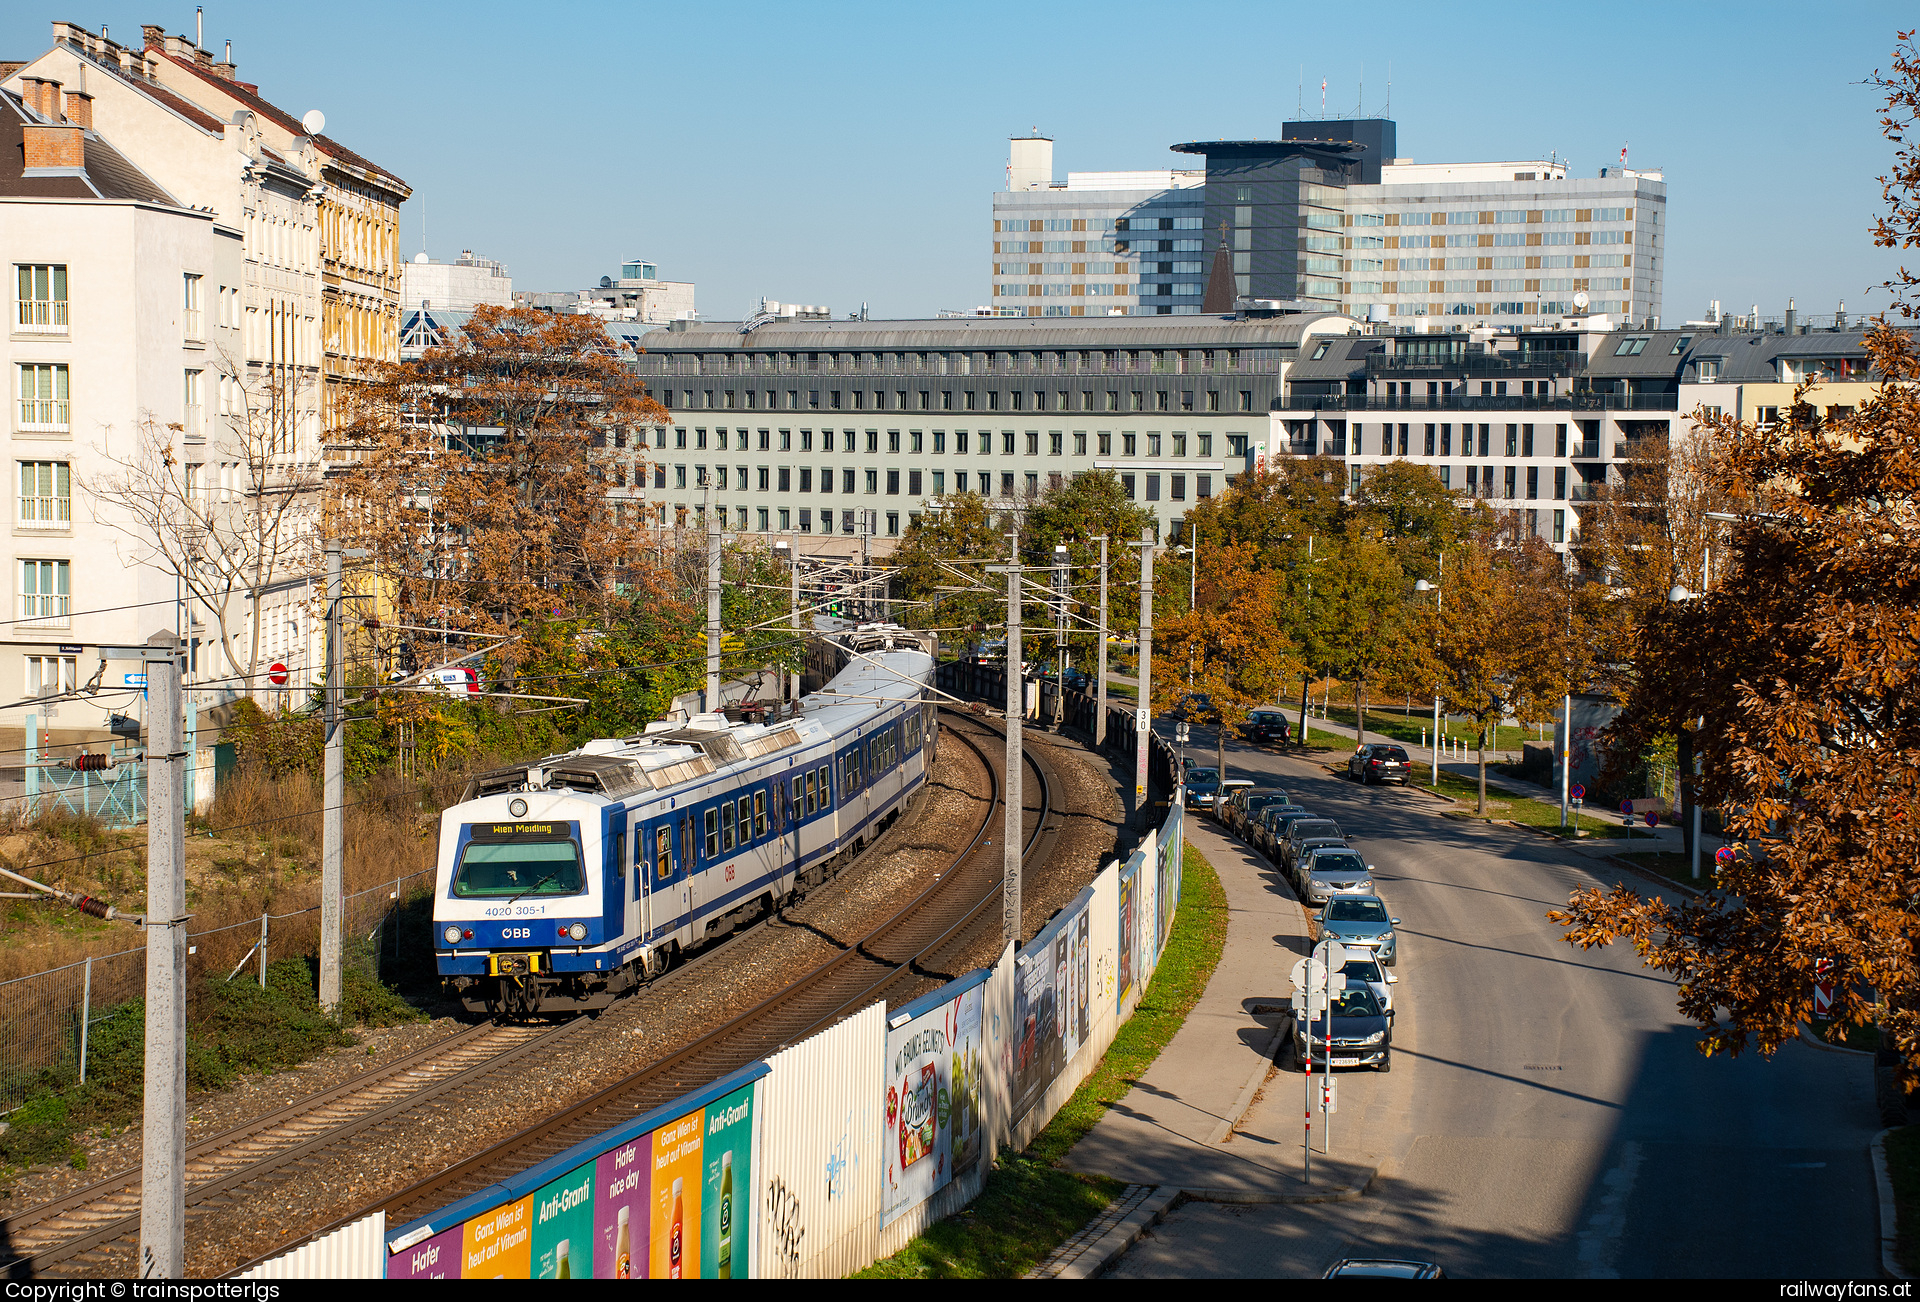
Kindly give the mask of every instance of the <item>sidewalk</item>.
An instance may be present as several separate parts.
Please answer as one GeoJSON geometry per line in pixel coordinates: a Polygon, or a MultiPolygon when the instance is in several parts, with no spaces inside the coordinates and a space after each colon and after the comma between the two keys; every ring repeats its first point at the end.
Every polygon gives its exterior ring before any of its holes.
{"type": "Polygon", "coordinates": [[[1187,839],[1216,868],[1230,915],[1220,964],[1180,1030],[1136,1085],[1069,1154],[1064,1165],[1076,1171],[1108,1175],[1138,1186],[1159,1186],[1103,1234],[1072,1242],[1045,1265],[1048,1273],[1059,1278],[1085,1278],[1099,1273],[1178,1199],[1244,1203],[1319,1202],[1357,1197],[1372,1175],[1372,1168],[1315,1155],[1312,1184],[1303,1183],[1299,1141],[1249,1143],[1232,1133],[1265,1089],[1300,1089],[1299,1077],[1287,1073],[1267,1079],[1290,1023],[1291,965],[1309,949],[1302,912],[1272,865],[1197,816],[1187,822],[1187,839]]]}

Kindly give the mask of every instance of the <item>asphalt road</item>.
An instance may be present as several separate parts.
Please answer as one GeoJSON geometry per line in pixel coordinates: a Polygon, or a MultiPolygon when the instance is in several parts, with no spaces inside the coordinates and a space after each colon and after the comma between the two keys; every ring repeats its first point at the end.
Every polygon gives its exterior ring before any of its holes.
{"type": "MultiPolygon", "coordinates": [[[[1308,762],[1240,748],[1228,752],[1232,777],[1271,775],[1310,808],[1339,820],[1371,862],[1391,912],[1402,920],[1393,1072],[1343,1071],[1333,1134],[1334,1156],[1380,1167],[1370,1194],[1358,1202],[1304,1207],[1187,1203],[1115,1265],[1116,1276],[1314,1276],[1342,1255],[1413,1256],[1441,1262],[1450,1273],[1470,1277],[1870,1277],[1878,1274],[1877,1200],[1867,1144],[1878,1129],[1868,1057],[1791,1043],[1773,1057],[1704,1058],[1694,1028],[1677,1015],[1673,982],[1640,966],[1630,949],[1573,950],[1543,915],[1581,885],[1610,885],[1627,874],[1527,831],[1435,817],[1436,802],[1416,791],[1353,785],[1308,762]]],[[[1296,1075],[1274,1081],[1233,1141],[1300,1146],[1301,1089],[1296,1075]]]]}

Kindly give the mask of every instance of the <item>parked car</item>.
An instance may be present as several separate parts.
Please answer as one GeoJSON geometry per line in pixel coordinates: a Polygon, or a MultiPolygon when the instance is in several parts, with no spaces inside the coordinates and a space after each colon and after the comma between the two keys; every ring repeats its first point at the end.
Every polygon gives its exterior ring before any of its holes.
{"type": "Polygon", "coordinates": [[[1067,689],[1091,694],[1096,688],[1092,677],[1083,671],[1069,667],[1065,670],[1061,676],[1067,689]]]}
{"type": "Polygon", "coordinates": [[[1220,775],[1217,769],[1209,767],[1195,767],[1187,770],[1185,776],[1187,806],[1191,808],[1210,808],[1220,787],[1220,775]]]}
{"type": "Polygon", "coordinates": [[[1370,950],[1382,965],[1390,967],[1397,963],[1397,936],[1394,930],[1400,920],[1390,917],[1383,900],[1376,896],[1344,896],[1331,899],[1320,915],[1321,938],[1337,940],[1348,946],[1370,950]]]}
{"type": "Polygon", "coordinates": [[[1228,805],[1228,823],[1243,839],[1247,838],[1251,823],[1259,811],[1270,805],[1289,803],[1289,795],[1282,789],[1253,787],[1236,793],[1228,805]]]}
{"type": "Polygon", "coordinates": [[[1183,695],[1171,713],[1171,717],[1178,720],[1205,722],[1213,718],[1213,708],[1210,698],[1207,694],[1190,692],[1183,695]]]}
{"type": "Polygon", "coordinates": [[[1399,978],[1393,973],[1381,967],[1376,960],[1368,959],[1351,959],[1342,967],[1342,972],[1351,984],[1355,982],[1363,983],[1371,989],[1391,1020],[1393,1012],[1392,987],[1398,983],[1399,978]]]}
{"type": "Polygon", "coordinates": [[[1287,827],[1294,821],[1313,816],[1304,807],[1296,804],[1269,807],[1263,810],[1254,830],[1254,845],[1271,859],[1276,854],[1287,827]]]}
{"type": "Polygon", "coordinates": [[[1444,1271],[1438,1264],[1413,1260],[1378,1258],[1343,1258],[1328,1268],[1323,1278],[1388,1279],[1447,1279],[1444,1271]]]}
{"type": "Polygon", "coordinates": [[[1297,875],[1302,900],[1310,907],[1320,908],[1337,895],[1377,895],[1370,869],[1359,854],[1341,843],[1316,848],[1312,843],[1303,848],[1299,856],[1299,871],[1297,875]]]}
{"type": "Polygon", "coordinates": [[[1288,824],[1277,853],[1271,856],[1279,867],[1291,878],[1294,870],[1294,851],[1301,842],[1310,837],[1321,837],[1342,838],[1342,833],[1337,823],[1330,819],[1316,817],[1296,820],[1288,824]]]}
{"type": "Polygon", "coordinates": [[[1410,779],[1411,765],[1405,748],[1398,744],[1371,743],[1357,749],[1349,759],[1347,767],[1349,777],[1370,785],[1383,782],[1396,782],[1405,786],[1410,779]]]}
{"type": "Polygon", "coordinates": [[[1236,779],[1228,778],[1221,782],[1211,807],[1216,820],[1225,823],[1225,814],[1230,804],[1239,793],[1253,787],[1253,781],[1246,779],[1236,779]]]}
{"type": "Polygon", "coordinates": [[[1312,1019],[1311,1028],[1305,1010],[1296,1011],[1294,1038],[1296,1061],[1304,1063],[1310,1060],[1312,1066],[1371,1066],[1382,1072],[1390,1070],[1391,1021],[1370,987],[1349,985],[1346,990],[1333,993],[1327,1014],[1312,1019]]]}
{"type": "Polygon", "coordinates": [[[1308,897],[1308,881],[1307,874],[1312,855],[1319,850],[1350,850],[1350,843],[1346,837],[1338,833],[1330,833],[1322,835],[1309,836],[1289,846],[1289,858],[1286,867],[1288,878],[1298,890],[1303,901],[1308,897]]]}
{"type": "Polygon", "coordinates": [[[1251,712],[1239,729],[1245,739],[1256,744],[1274,743],[1284,745],[1291,741],[1291,726],[1283,711],[1268,709],[1259,709],[1251,712]]]}

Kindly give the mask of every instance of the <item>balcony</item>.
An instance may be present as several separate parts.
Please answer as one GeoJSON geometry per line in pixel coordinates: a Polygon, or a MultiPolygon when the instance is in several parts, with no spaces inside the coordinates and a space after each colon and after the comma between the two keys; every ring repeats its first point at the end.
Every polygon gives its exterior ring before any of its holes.
{"type": "Polygon", "coordinates": [[[1569,457],[1576,459],[1599,459],[1601,455],[1601,443],[1597,440],[1588,440],[1583,442],[1570,445],[1569,457]]]}
{"type": "Polygon", "coordinates": [[[1575,351],[1543,353],[1500,352],[1459,354],[1448,356],[1425,357],[1376,351],[1367,355],[1367,370],[1370,375],[1382,376],[1465,375],[1504,379],[1521,379],[1568,376],[1585,371],[1585,355],[1575,351]]]}
{"type": "Polygon", "coordinates": [[[15,329],[21,333],[40,333],[64,335],[68,332],[68,299],[19,299],[18,304],[18,320],[15,329]]]}
{"type": "Polygon", "coordinates": [[[1390,412],[1595,411],[1678,411],[1678,394],[1621,394],[1581,392],[1554,396],[1446,394],[1429,396],[1323,395],[1298,396],[1276,405],[1275,410],[1304,410],[1390,412]]]}

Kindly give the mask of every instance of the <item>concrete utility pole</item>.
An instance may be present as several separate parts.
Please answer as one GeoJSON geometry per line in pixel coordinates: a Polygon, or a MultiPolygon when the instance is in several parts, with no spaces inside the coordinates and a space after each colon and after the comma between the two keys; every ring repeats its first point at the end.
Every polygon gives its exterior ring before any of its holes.
{"type": "Polygon", "coordinates": [[[102,649],[106,657],[142,659],[150,705],[148,758],[149,864],[144,1066],[143,1161],[141,1180],[140,1273],[143,1278],[184,1278],[184,1235],[186,1058],[185,1054],[187,922],[184,875],[184,802],[180,639],[176,633],[155,633],[145,647],[102,649]]]}
{"type": "MultiPolygon", "coordinates": [[[[800,573],[797,546],[790,545],[788,549],[790,566],[791,602],[790,625],[797,636],[802,628],[800,608],[800,573]]],[[[791,697],[788,696],[789,673],[783,666],[781,674],[783,704],[789,715],[797,713],[797,704],[800,694],[800,674],[797,670],[791,675],[792,681],[791,697]]]]}
{"type": "Polygon", "coordinates": [[[1138,641],[1138,702],[1136,712],[1136,783],[1133,811],[1144,825],[1146,820],[1151,729],[1151,671],[1153,600],[1153,563],[1155,546],[1150,527],[1143,527],[1141,542],[1134,544],[1141,550],[1141,608],[1138,641]]]}
{"type": "Polygon", "coordinates": [[[1005,819],[1003,831],[1003,942],[1019,944],[1022,939],[1022,836],[1023,787],[1022,728],[1024,713],[1024,676],[1021,669],[1022,653],[1022,576],[1017,533],[1010,536],[1011,562],[1007,567],[1008,591],[1006,680],[1007,684],[1005,778],[1005,819]]]}
{"type": "Polygon", "coordinates": [[[1094,729],[1094,740],[1096,748],[1104,746],[1107,726],[1108,612],[1108,536],[1102,535],[1096,538],[1100,545],[1100,562],[1099,617],[1097,638],[1098,648],[1098,671],[1096,677],[1096,711],[1094,729]]]}
{"type": "Polygon", "coordinates": [[[323,702],[323,833],[318,1003],[329,1014],[336,1012],[341,1001],[342,975],[344,749],[341,616],[342,598],[342,552],[337,540],[329,539],[326,545],[326,660],[323,702]]]}
{"type": "Polygon", "coordinates": [[[877,512],[864,509],[860,539],[861,543],[860,592],[860,609],[862,613],[862,622],[871,622],[873,617],[871,607],[871,593],[866,581],[870,578],[870,547],[872,535],[877,522],[877,512]]]}
{"type": "Polygon", "coordinates": [[[711,713],[721,710],[721,615],[722,597],[721,574],[722,536],[713,502],[714,478],[708,473],[705,485],[705,512],[707,528],[707,635],[706,710],[711,713]]]}
{"type": "Polygon", "coordinates": [[[1055,607],[1056,655],[1056,698],[1053,724],[1056,730],[1063,728],[1066,719],[1065,702],[1065,675],[1067,664],[1068,577],[1068,551],[1064,544],[1057,544],[1053,550],[1053,571],[1051,575],[1055,607]]]}

